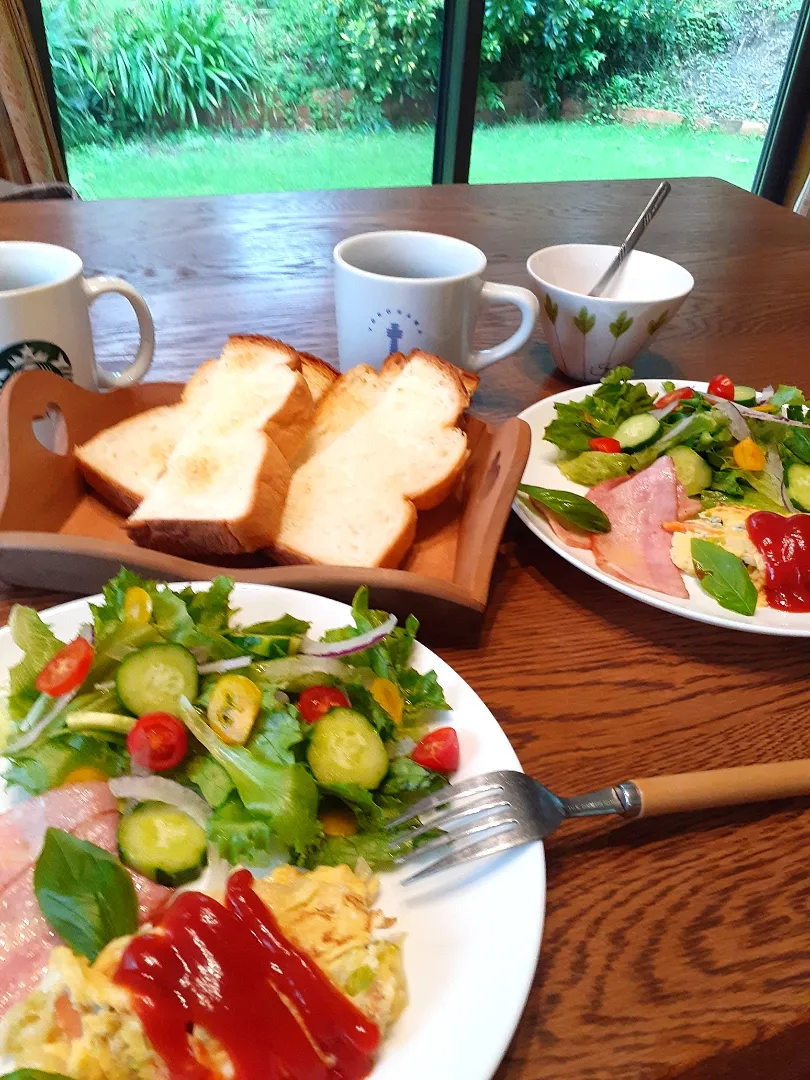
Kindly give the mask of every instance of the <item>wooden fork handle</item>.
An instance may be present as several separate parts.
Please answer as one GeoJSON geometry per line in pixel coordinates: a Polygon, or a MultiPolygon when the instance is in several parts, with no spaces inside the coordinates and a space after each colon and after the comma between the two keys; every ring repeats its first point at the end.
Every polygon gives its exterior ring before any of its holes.
{"type": "Polygon", "coordinates": [[[630,781],[638,789],[641,805],[639,816],[650,816],[779,799],[810,794],[810,759],[798,760],[644,778],[630,781]]]}

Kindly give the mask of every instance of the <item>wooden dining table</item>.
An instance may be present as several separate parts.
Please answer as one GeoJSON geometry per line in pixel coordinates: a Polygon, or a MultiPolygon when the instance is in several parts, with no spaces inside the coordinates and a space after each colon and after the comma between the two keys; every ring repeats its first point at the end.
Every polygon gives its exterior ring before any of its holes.
{"type": "MultiPolygon", "coordinates": [[[[497,1080],[737,1080],[810,1077],[810,799],[795,800],[618,825],[598,818],[562,827],[547,843],[547,909],[541,956],[526,1008],[497,1080]]],[[[716,628],[657,610],[612,590],[562,560],[513,518],[505,531],[479,647],[438,650],[477,691],[501,723],[525,769],[560,794],[584,792],[628,777],[810,757],[810,642],[716,628]]],[[[433,230],[465,238],[486,251],[491,280],[527,285],[526,257],[537,248],[564,242],[618,242],[655,186],[651,181],[370,190],[184,199],[0,205],[0,239],[35,239],[66,245],[81,254],[87,272],[123,275],[143,293],[153,311],[158,338],[151,378],[184,379],[235,331],[271,334],[335,362],[330,252],[337,241],[355,232],[385,227],[433,230]]],[[[635,366],[639,376],[706,379],[720,371],[745,384],[795,383],[810,390],[810,222],[717,179],[675,180],[671,197],[644,237],[642,247],[683,264],[695,277],[694,293],[635,366]]],[[[486,369],[472,411],[497,422],[570,385],[557,371],[537,332],[526,349],[486,369]]],[[[97,351],[103,362],[124,361],[135,346],[134,320],[122,300],[102,300],[94,311],[97,351]]],[[[515,314],[505,307],[485,310],[477,338],[484,347],[504,338],[515,314]]],[[[4,587],[0,616],[17,600],[44,606],[65,597],[4,587]]]]}

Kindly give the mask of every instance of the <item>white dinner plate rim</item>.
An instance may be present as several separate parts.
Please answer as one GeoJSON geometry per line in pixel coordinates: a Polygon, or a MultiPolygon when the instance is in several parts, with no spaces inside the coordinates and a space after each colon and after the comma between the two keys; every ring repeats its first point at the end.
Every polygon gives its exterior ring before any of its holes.
{"type": "MultiPolygon", "coordinates": [[[[512,999],[499,1025],[477,1025],[476,1030],[484,1036],[476,1052],[474,1065],[467,1064],[464,1070],[465,1080],[490,1080],[502,1060],[521,1018],[534,978],[544,927],[546,892],[545,856],[542,844],[534,844],[518,851],[473,864],[462,871],[473,879],[469,884],[459,870],[434,878],[438,888],[434,901],[441,902],[441,878],[450,882],[448,889],[463,894],[465,887],[474,889],[476,880],[498,881],[494,874],[503,873],[504,910],[517,882],[506,888],[507,876],[523,877],[535,894],[535,903],[527,906],[530,917],[518,954],[509,957],[512,973],[510,994],[508,983],[499,985],[499,997],[512,999]]],[[[469,710],[472,702],[486,719],[488,733],[498,745],[500,758],[492,768],[513,768],[523,771],[518,758],[494,716],[474,690],[440,657],[418,641],[414,660],[419,668],[434,668],[443,687],[457,679],[460,701],[453,706],[453,713],[469,710]]],[[[305,597],[332,610],[336,619],[350,617],[350,605],[305,591],[255,583],[236,582],[232,598],[234,606],[240,607],[240,598],[250,592],[279,597],[293,611],[294,597],[305,597]]],[[[385,1049],[368,1080],[405,1080],[411,1076],[406,1044],[401,1047],[394,1045],[385,1049]]],[[[46,622],[76,613],[76,629],[88,619],[87,604],[102,602],[101,595],[97,594],[73,600],[39,611],[46,622]]],[[[405,871],[381,875],[381,908],[386,911],[397,887],[396,881],[405,871]]],[[[172,588],[209,588],[210,581],[170,583],[172,588]]],[[[446,1080],[446,1073],[421,1070],[425,1080],[446,1080]]],[[[0,658],[0,685],[5,683],[9,664],[0,658]]],[[[475,1037],[467,1026],[456,1034],[467,1043],[475,1037]]],[[[0,649],[10,638],[9,627],[0,628],[0,649]]],[[[5,792],[0,778],[0,810],[6,805],[5,792]]],[[[412,886],[397,893],[406,902],[412,886]]],[[[329,625],[341,625],[328,613],[329,625]]],[[[458,778],[464,778],[463,756],[458,778]]],[[[475,949],[476,937],[467,948],[475,949]]],[[[408,957],[408,942],[406,938],[406,968],[408,957]]],[[[407,1009],[416,1007],[412,999],[407,1009]]],[[[391,1040],[396,1041],[396,1025],[391,1040]]]]}
{"type": "MultiPolygon", "coordinates": [[[[646,604],[675,615],[718,627],[757,634],[787,637],[810,637],[810,614],[777,612],[772,609],[759,609],[755,615],[750,617],[726,611],[709,598],[705,597],[706,604],[716,606],[716,611],[696,609],[694,598],[680,600],[620,581],[601,570],[576,549],[568,546],[558,539],[547,523],[530,514],[516,496],[512,509],[534,535],[573,566],[618,592],[646,604]],[[762,623],[763,612],[765,617],[784,619],[786,624],[762,623]]],[[[593,383],[572,388],[541,399],[518,414],[531,428],[533,449],[537,417],[552,412],[555,403],[579,400],[594,391],[599,384],[593,383]]],[[[650,378],[632,380],[655,388],[660,393],[664,382],[672,383],[676,388],[688,387],[705,392],[708,384],[702,381],[650,378]]],[[[526,483],[537,482],[531,479],[534,456],[531,451],[521,482],[526,483]]],[[[587,490],[580,485],[568,483],[560,473],[560,486],[583,493],[587,490]]]]}

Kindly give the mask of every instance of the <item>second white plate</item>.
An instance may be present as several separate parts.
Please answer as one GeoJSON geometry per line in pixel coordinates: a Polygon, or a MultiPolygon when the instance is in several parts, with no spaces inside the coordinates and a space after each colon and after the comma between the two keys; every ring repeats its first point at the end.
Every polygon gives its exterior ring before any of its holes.
{"type": "MultiPolygon", "coordinates": [[[[570,547],[557,538],[546,521],[527,510],[517,498],[513,505],[515,512],[533,533],[566,560],[609,587],[644,603],[681,616],[702,622],[748,632],[781,636],[810,637],[810,614],[784,612],[771,608],[758,608],[755,615],[749,617],[726,610],[704,592],[695,578],[683,575],[689,598],[680,599],[623,582],[598,568],[590,551],[570,547]]],[[[522,479],[523,483],[587,494],[587,488],[567,480],[557,466],[559,451],[555,445],[544,440],[544,431],[555,415],[554,403],[580,400],[597,389],[595,384],[565,391],[541,400],[523,411],[519,416],[531,427],[532,443],[529,459],[522,479]]],[[[643,380],[653,397],[664,392],[663,380],[643,380]]],[[[690,386],[698,390],[706,390],[707,384],[702,382],[673,380],[675,387],[690,386]]]]}

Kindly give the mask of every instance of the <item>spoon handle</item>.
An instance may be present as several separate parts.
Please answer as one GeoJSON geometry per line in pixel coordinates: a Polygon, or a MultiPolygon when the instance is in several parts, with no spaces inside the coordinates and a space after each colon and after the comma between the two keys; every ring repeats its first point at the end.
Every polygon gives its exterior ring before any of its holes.
{"type": "Polygon", "coordinates": [[[588,295],[593,297],[600,296],[628,255],[633,249],[671,191],[671,184],[667,181],[663,181],[658,187],[623,242],[614,258],[605,272],[600,278],[588,295]]]}

